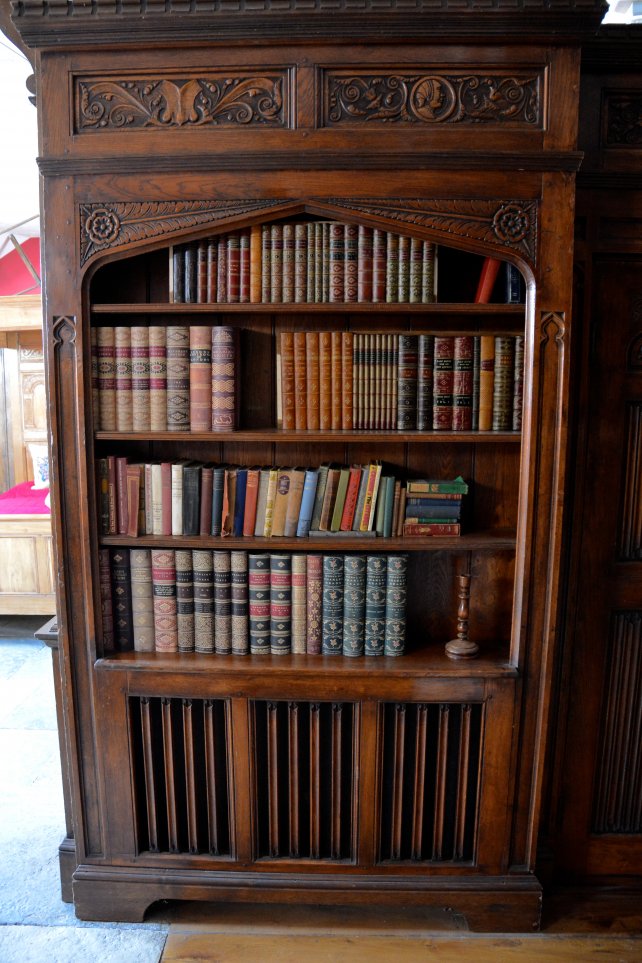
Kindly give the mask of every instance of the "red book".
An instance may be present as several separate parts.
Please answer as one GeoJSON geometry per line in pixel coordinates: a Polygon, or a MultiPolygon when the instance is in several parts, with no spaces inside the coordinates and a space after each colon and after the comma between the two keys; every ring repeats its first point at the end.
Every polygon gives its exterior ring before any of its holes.
{"type": "Polygon", "coordinates": [[[162,529],[161,534],[164,536],[171,536],[172,532],[172,505],[171,466],[171,462],[161,462],[161,499],[162,529]]]}
{"type": "Polygon", "coordinates": [[[474,336],[454,336],[454,355],[452,429],[456,431],[467,431],[472,429],[473,362],[474,336]]]}
{"type": "Polygon", "coordinates": [[[283,430],[292,431],[296,428],[295,419],[295,370],[294,347],[294,333],[289,331],[283,331],[280,335],[281,373],[282,425],[283,430]]]}
{"type": "Polygon", "coordinates": [[[247,474],[245,504],[243,528],[243,536],[253,536],[255,527],[257,507],[259,480],[260,474],[259,469],[249,469],[247,474]]]}
{"type": "Polygon", "coordinates": [[[210,535],[211,531],[212,513],[213,475],[213,470],[212,466],[203,466],[201,472],[201,497],[200,512],[199,535],[210,535]]]}
{"type": "Polygon", "coordinates": [[[212,394],[211,379],[212,339],[211,328],[207,326],[190,326],[190,367],[189,371],[190,387],[190,431],[211,431],[212,415],[212,394]]]}
{"type": "Polygon", "coordinates": [[[348,485],[340,527],[340,531],[351,531],[353,523],[356,507],[362,472],[361,466],[353,466],[350,470],[348,485]]]}
{"type": "Polygon", "coordinates": [[[306,366],[306,332],[294,332],[294,376],[295,398],[295,430],[306,430],[308,426],[307,421],[307,389],[306,366]]]}
{"type": "Polygon", "coordinates": [[[475,297],[475,303],[489,303],[492,295],[493,289],[499,270],[501,264],[501,260],[491,257],[486,257],[482,266],[477,291],[475,297]]]}

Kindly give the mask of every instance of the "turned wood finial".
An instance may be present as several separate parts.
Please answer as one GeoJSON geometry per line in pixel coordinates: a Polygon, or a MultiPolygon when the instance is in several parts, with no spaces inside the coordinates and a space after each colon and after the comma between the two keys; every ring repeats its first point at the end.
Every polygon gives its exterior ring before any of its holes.
{"type": "Polygon", "coordinates": [[[449,658],[456,659],[469,659],[477,657],[479,646],[468,639],[469,623],[469,611],[471,574],[457,575],[458,587],[458,596],[459,602],[457,614],[457,637],[446,643],[445,650],[449,658]]]}

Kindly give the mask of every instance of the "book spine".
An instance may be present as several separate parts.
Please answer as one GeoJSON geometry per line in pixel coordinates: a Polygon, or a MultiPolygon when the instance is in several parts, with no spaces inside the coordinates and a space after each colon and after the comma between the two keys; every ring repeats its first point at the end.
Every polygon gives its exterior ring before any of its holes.
{"type": "Polygon", "coordinates": [[[327,480],[330,468],[326,465],[322,465],[318,470],[318,477],[310,527],[310,531],[318,531],[325,497],[325,490],[327,486],[327,480]]]}
{"type": "Polygon", "coordinates": [[[410,268],[411,242],[409,237],[405,236],[399,236],[398,243],[398,301],[401,303],[407,303],[410,299],[410,268]]]}
{"type": "Polygon", "coordinates": [[[147,431],[151,430],[150,389],[149,383],[150,371],[149,346],[149,333],[148,328],[138,325],[131,328],[131,366],[132,412],[132,431],[147,431]]]}
{"type": "Polygon", "coordinates": [[[316,287],[316,273],[315,256],[316,230],[314,222],[307,222],[306,228],[306,303],[315,303],[316,287]]]}
{"type": "Polygon", "coordinates": [[[322,269],[322,296],[321,301],[327,304],[330,300],[331,264],[330,259],[330,222],[322,222],[321,227],[321,247],[322,269]]]}
{"type": "Polygon", "coordinates": [[[293,654],[306,654],[307,599],[307,557],[303,554],[292,554],[292,602],[291,649],[293,654]]]}
{"type": "Polygon", "coordinates": [[[323,556],[309,554],[307,558],[306,569],[306,653],[312,655],[320,655],[322,648],[322,605],[323,583],[323,556]]]}
{"type": "Polygon", "coordinates": [[[151,484],[151,497],[149,501],[151,508],[151,534],[156,535],[163,535],[162,490],[162,473],[160,464],[150,464],[151,484]]]}
{"type": "Polygon", "coordinates": [[[473,366],[474,340],[472,336],[454,336],[453,394],[452,427],[454,431],[470,431],[472,427],[473,383],[473,366]]]}
{"type": "Polygon", "coordinates": [[[212,327],[211,362],[211,429],[216,432],[234,430],[238,427],[239,392],[237,372],[239,357],[238,329],[228,326],[212,327]]]}
{"type": "Polygon", "coordinates": [[[239,303],[250,303],[250,235],[249,231],[245,230],[239,233],[239,303]]]}
{"type": "Polygon", "coordinates": [[[432,429],[433,417],[433,375],[434,353],[434,335],[423,334],[418,336],[417,404],[417,430],[426,431],[432,429]]]}
{"type": "Polygon", "coordinates": [[[296,429],[296,420],[295,416],[296,408],[294,333],[290,331],[282,331],[279,336],[280,340],[281,372],[282,425],[283,430],[292,431],[296,429]]]}
{"type": "Polygon", "coordinates": [[[123,326],[118,326],[114,328],[115,354],[115,390],[116,412],[116,430],[125,432],[133,430],[132,387],[131,328],[123,326]]]}
{"type": "Polygon", "coordinates": [[[240,252],[240,236],[236,231],[227,236],[227,301],[231,303],[238,303],[240,299],[241,275],[240,252]]]}
{"type": "Polygon", "coordinates": [[[308,430],[319,430],[320,424],[319,361],[319,332],[305,332],[306,387],[306,400],[307,406],[306,413],[308,430]]]}
{"type": "Polygon", "coordinates": [[[340,430],[342,426],[343,392],[342,377],[342,331],[331,331],[331,426],[332,430],[340,430]]]}
{"type": "Polygon", "coordinates": [[[98,344],[97,329],[93,326],[90,330],[90,350],[91,372],[91,388],[92,406],[93,430],[98,430],[100,426],[100,398],[99,385],[98,362],[98,344]]]}
{"type": "Polygon", "coordinates": [[[217,299],[217,291],[218,269],[217,262],[218,242],[216,238],[209,238],[207,241],[207,282],[206,299],[207,303],[216,303],[217,299]]]}
{"type": "Polygon", "coordinates": [[[260,472],[256,469],[250,469],[247,474],[246,491],[245,508],[243,522],[243,536],[250,537],[254,535],[256,521],[260,472]]]}
{"type": "Polygon", "coordinates": [[[182,245],[175,245],[171,250],[170,256],[171,282],[171,301],[174,303],[184,303],[184,250],[182,245]]]}
{"type": "Polygon", "coordinates": [[[267,487],[265,510],[265,517],[264,528],[262,534],[265,537],[271,537],[272,533],[272,527],[277,484],[278,472],[276,469],[270,469],[267,487]]]}
{"type": "Polygon", "coordinates": [[[342,468],[340,472],[336,496],[332,510],[332,514],[329,529],[332,532],[338,532],[340,529],[346,497],[350,472],[348,468],[342,468]]]}
{"type": "Polygon", "coordinates": [[[270,649],[272,655],[278,655],[289,654],[291,650],[292,588],[292,556],[288,554],[271,554],[270,559],[270,649]]]}
{"type": "Polygon", "coordinates": [[[438,430],[452,430],[452,424],[453,382],[454,370],[454,338],[450,336],[435,336],[434,347],[434,375],[433,398],[433,429],[438,430]]]}
{"type": "Polygon", "coordinates": [[[167,326],[167,428],[171,431],[185,432],[190,430],[190,335],[189,328],[185,326],[167,326]]]}
{"type": "Polygon", "coordinates": [[[437,247],[433,242],[427,241],[422,241],[422,303],[434,303],[437,299],[437,247]]]}
{"type": "Polygon", "coordinates": [[[262,298],[262,229],[261,225],[256,224],[251,226],[250,231],[250,303],[260,303],[262,298]]]}
{"type": "Polygon", "coordinates": [[[318,471],[314,470],[306,470],[305,475],[299,515],[297,522],[296,537],[308,537],[310,531],[316,491],[318,480],[318,471]]]}
{"type": "Polygon", "coordinates": [[[386,589],[386,574],[387,570],[386,557],[381,555],[368,555],[366,562],[365,619],[364,644],[364,655],[369,656],[379,656],[384,654],[385,638],[385,611],[386,589]]]}
{"type": "Polygon", "coordinates": [[[192,555],[194,613],[194,647],[196,652],[210,654],[214,652],[214,589],[213,554],[211,550],[193,550],[192,555]]]}
{"type": "Polygon", "coordinates": [[[214,590],[214,627],[215,653],[226,655],[231,654],[232,650],[231,599],[231,563],[229,551],[213,551],[214,590]]]}
{"type": "Polygon", "coordinates": [[[452,481],[410,480],[406,484],[408,494],[437,495],[441,498],[452,495],[460,496],[468,493],[468,485],[459,477],[452,481]]]}
{"type": "Polygon", "coordinates": [[[307,299],[307,259],[308,255],[307,250],[307,225],[304,223],[296,223],[294,226],[294,301],[297,303],[305,303],[307,299]]]}
{"type": "Polygon", "coordinates": [[[163,652],[176,652],[178,648],[176,591],[176,575],[174,551],[165,549],[156,550],[152,549],[151,554],[155,640],[156,651],[163,652]]]}
{"type": "Polygon", "coordinates": [[[481,356],[480,351],[481,343],[481,339],[479,335],[473,336],[473,379],[472,402],[472,430],[476,431],[479,430],[479,414],[480,392],[480,374],[481,356]]]}
{"type": "Polygon", "coordinates": [[[417,428],[418,355],[418,339],[416,335],[409,335],[401,334],[398,339],[398,358],[397,381],[398,385],[397,404],[397,429],[402,430],[412,430],[417,428]]]}
{"type": "Polygon", "coordinates": [[[205,303],[207,299],[207,243],[204,239],[198,243],[196,256],[197,262],[196,293],[196,301],[199,303],[205,303]]]}
{"type": "Polygon", "coordinates": [[[194,624],[194,591],[192,563],[192,551],[187,549],[175,550],[176,586],[177,633],[177,651],[182,652],[193,652],[195,647],[194,624]]]}
{"type": "Polygon", "coordinates": [[[212,519],[213,472],[213,468],[208,466],[203,466],[201,470],[200,516],[199,521],[199,534],[205,536],[211,535],[212,519]]]}
{"type": "Polygon", "coordinates": [[[370,464],[368,471],[368,477],[362,514],[359,529],[362,532],[373,530],[374,514],[381,470],[381,464],[370,464]]]}
{"type": "Polygon", "coordinates": [[[221,467],[213,470],[212,507],[212,512],[211,535],[220,537],[222,528],[222,518],[223,496],[225,477],[225,469],[221,467]]]}
{"type": "Polygon", "coordinates": [[[399,301],[399,235],[387,231],[386,238],[386,302],[391,303],[395,303],[399,301]]]}
{"type": "Polygon", "coordinates": [[[503,431],[512,430],[513,418],[513,392],[514,370],[515,338],[508,336],[496,336],[495,341],[495,371],[493,391],[493,407],[492,430],[497,431],[503,431]]]}
{"type": "Polygon", "coordinates": [[[323,240],[323,226],[321,222],[315,222],[314,227],[314,268],[313,272],[314,276],[314,303],[322,303],[324,292],[324,263],[323,240]]]}
{"type": "Polygon", "coordinates": [[[491,299],[496,279],[502,262],[498,258],[486,257],[483,262],[475,298],[475,303],[489,303],[491,299]]]}
{"type": "Polygon", "coordinates": [[[386,485],[384,509],[383,537],[391,537],[393,529],[393,517],[396,494],[396,488],[397,484],[394,476],[386,476],[386,485]]]}
{"type": "Polygon", "coordinates": [[[283,536],[285,532],[285,525],[286,513],[290,495],[290,484],[292,471],[288,470],[282,471],[278,469],[272,517],[271,537],[283,536]]]}
{"type": "Polygon", "coordinates": [[[231,635],[232,655],[246,655],[249,651],[249,629],[248,582],[248,556],[246,551],[231,551],[230,556],[231,598],[231,635]]]}
{"type": "Polygon", "coordinates": [[[399,656],[404,654],[405,646],[406,622],[407,568],[407,557],[403,555],[388,555],[387,560],[386,583],[384,655],[389,656],[399,656]]]}
{"type": "Polygon", "coordinates": [[[271,228],[270,224],[263,224],[261,230],[261,303],[271,303],[271,228]]]}
{"type": "Polygon", "coordinates": [[[370,471],[369,466],[365,466],[361,471],[361,477],[360,479],[356,505],[352,527],[352,531],[359,531],[364,508],[367,488],[370,475],[370,471]]]}
{"type": "Polygon", "coordinates": [[[373,301],[373,233],[371,228],[360,225],[358,228],[358,301],[362,303],[367,303],[373,301]]]}
{"type": "Polygon", "coordinates": [[[112,591],[112,611],[113,615],[114,647],[116,651],[128,651],[133,649],[134,643],[132,606],[130,554],[128,549],[110,549],[110,560],[112,591]]]}
{"type": "Polygon", "coordinates": [[[283,226],[280,224],[272,224],[270,234],[270,270],[271,274],[270,285],[270,299],[272,303],[280,303],[283,299],[283,226]]]}
{"type": "Polygon", "coordinates": [[[361,476],[361,469],[356,466],[350,470],[350,474],[340,526],[340,531],[351,531],[355,514],[361,476]]]}
{"type": "Polygon", "coordinates": [[[523,336],[516,336],[514,346],[514,363],[513,396],[512,427],[513,431],[521,431],[522,427],[523,391],[524,367],[524,340],[523,336]]]}
{"type": "MultiPolygon", "coordinates": [[[[182,527],[182,534],[191,537],[200,535],[201,511],[201,481],[202,469],[200,465],[189,465],[182,466],[182,481],[181,502],[178,507],[178,527],[182,527]]],[[[175,531],[171,534],[181,534],[181,532],[175,531]]]]}
{"type": "Polygon", "coordinates": [[[196,303],[197,299],[197,252],[196,245],[192,244],[187,244],[184,248],[184,273],[183,277],[184,293],[184,299],[185,303],[196,303]]]}
{"type": "Polygon", "coordinates": [[[234,509],[234,516],[232,534],[236,537],[241,537],[243,533],[245,510],[247,479],[248,474],[247,469],[238,469],[237,473],[236,486],[234,509]]]}
{"type": "Polygon", "coordinates": [[[433,536],[440,537],[460,535],[460,523],[435,522],[421,523],[408,522],[403,524],[403,536],[433,536]]]}
{"type": "Polygon", "coordinates": [[[493,403],[495,368],[495,338],[491,335],[480,335],[480,378],[479,401],[479,431],[488,431],[492,429],[493,417],[493,403]]]}
{"type": "Polygon", "coordinates": [[[126,475],[127,527],[126,534],[131,537],[136,537],[140,534],[139,530],[140,512],[141,465],[132,465],[128,464],[126,468],[126,475]]]}
{"type": "Polygon", "coordinates": [[[523,299],[522,294],[522,277],[518,268],[509,262],[505,262],[505,303],[512,304],[522,303],[523,299]]]}
{"type": "Polygon", "coordinates": [[[358,298],[358,249],[359,231],[357,225],[347,224],[344,227],[344,302],[357,302],[358,298]]]}
{"type": "Polygon", "coordinates": [[[270,654],[270,556],[266,554],[250,553],[248,559],[249,605],[249,626],[250,648],[251,654],[270,654]]]}
{"type": "Polygon", "coordinates": [[[331,222],[329,226],[329,295],[328,300],[333,303],[340,303],[344,301],[344,280],[345,274],[344,251],[344,240],[345,228],[342,222],[331,222]]]}
{"type": "Polygon", "coordinates": [[[107,458],[99,458],[97,462],[96,474],[97,480],[97,493],[98,511],[99,531],[101,535],[107,535],[112,534],[110,527],[109,496],[109,464],[107,458]]]}
{"type": "Polygon", "coordinates": [[[344,565],[344,593],[343,616],[343,655],[353,657],[363,656],[364,652],[365,624],[366,556],[345,556],[344,565]]]}
{"type": "Polygon", "coordinates": [[[354,337],[352,332],[345,331],[341,333],[342,340],[341,351],[342,410],[341,411],[341,426],[343,430],[352,430],[354,425],[353,408],[353,347],[354,337]]]}
{"type": "Polygon", "coordinates": [[[116,415],[116,396],[115,332],[113,327],[100,327],[97,331],[97,355],[100,417],[99,426],[101,431],[116,431],[117,426],[116,415]]]}
{"type": "Polygon", "coordinates": [[[110,549],[99,549],[98,558],[98,566],[99,574],[102,636],[102,644],[103,652],[111,652],[115,649],[114,632],[114,618],[112,598],[112,580],[110,558],[110,549]]]}
{"type": "Polygon", "coordinates": [[[330,468],[328,471],[320,518],[318,527],[320,531],[329,531],[338,485],[340,474],[339,469],[330,468]]]}
{"type": "Polygon", "coordinates": [[[423,242],[419,239],[413,237],[410,242],[409,284],[409,303],[421,303],[422,299],[422,276],[423,254],[423,242]]]}
{"type": "Polygon", "coordinates": [[[118,457],[115,459],[116,473],[116,496],[117,518],[117,534],[126,536],[128,529],[127,484],[127,461],[126,457],[118,457]]]}
{"type": "Polygon", "coordinates": [[[344,557],[340,555],[324,555],[323,561],[322,618],[322,655],[341,655],[343,651],[343,609],[344,587],[344,557]]]}
{"type": "Polygon", "coordinates": [[[283,533],[285,537],[292,537],[296,536],[304,486],[305,472],[301,470],[293,470],[290,474],[290,488],[287,501],[285,521],[283,533]]]}
{"type": "Polygon", "coordinates": [[[294,345],[294,376],[295,398],[295,427],[297,431],[307,429],[307,384],[306,375],[307,371],[306,350],[306,332],[295,332],[293,337],[294,345]]]}
{"type": "Polygon", "coordinates": [[[332,336],[330,331],[322,330],[319,334],[319,414],[321,430],[329,430],[332,425],[332,336]]]}
{"type": "Polygon", "coordinates": [[[161,471],[161,530],[160,534],[164,536],[171,536],[172,530],[172,500],[171,463],[167,462],[162,462],[160,467],[161,471]]]}
{"type": "Polygon", "coordinates": [[[221,520],[221,536],[226,537],[232,535],[233,526],[235,497],[236,479],[237,469],[225,469],[224,475],[221,520]]]}
{"type": "Polygon", "coordinates": [[[283,247],[282,256],[283,283],[282,286],[282,301],[285,303],[291,303],[295,300],[294,295],[295,274],[294,225],[290,223],[283,224],[282,235],[282,243],[283,247]]]}
{"type": "Polygon", "coordinates": [[[217,240],[217,303],[226,303],[228,299],[228,258],[227,235],[220,235],[217,240]]]}
{"type": "Polygon", "coordinates": [[[163,431],[167,429],[167,370],[166,327],[158,325],[149,326],[149,348],[150,370],[149,378],[150,398],[150,431],[163,431]]]}
{"type": "Polygon", "coordinates": [[[374,303],[386,302],[387,253],[387,237],[386,232],[378,229],[373,229],[373,265],[372,298],[374,303]]]}

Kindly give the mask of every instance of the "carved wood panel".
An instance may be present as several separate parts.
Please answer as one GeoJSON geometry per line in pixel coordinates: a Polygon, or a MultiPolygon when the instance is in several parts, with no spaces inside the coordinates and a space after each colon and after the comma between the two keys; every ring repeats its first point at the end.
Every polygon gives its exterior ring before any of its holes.
{"type": "Polygon", "coordinates": [[[638,90],[625,91],[607,90],[603,93],[602,113],[603,119],[603,142],[606,147],[629,148],[642,148],[642,92],[638,90]]]}

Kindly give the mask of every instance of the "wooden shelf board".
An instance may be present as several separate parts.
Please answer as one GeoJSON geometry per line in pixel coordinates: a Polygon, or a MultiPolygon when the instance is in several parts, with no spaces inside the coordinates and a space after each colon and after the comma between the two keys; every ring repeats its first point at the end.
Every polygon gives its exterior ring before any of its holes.
{"type": "Polygon", "coordinates": [[[324,442],[388,444],[396,442],[413,444],[434,443],[520,443],[521,431],[436,431],[358,430],[310,431],[286,431],[270,428],[217,432],[179,432],[173,431],[115,432],[99,431],[95,433],[96,440],[139,441],[207,442],[211,444],[221,442],[257,442],[283,444],[313,444],[324,442]]]}
{"type": "Polygon", "coordinates": [[[364,303],[356,302],[292,303],[173,303],[155,302],[147,303],[94,304],[91,309],[93,314],[197,314],[245,313],[274,314],[291,313],[300,314],[318,313],[325,314],[335,312],[347,313],[420,314],[460,314],[505,315],[518,318],[524,317],[525,304],[422,303],[364,303]]]}
{"type": "Polygon", "coordinates": [[[146,536],[132,537],[117,535],[103,536],[99,539],[101,546],[111,546],[147,548],[242,549],[253,551],[271,551],[292,550],[308,553],[327,551],[389,552],[398,551],[406,552],[445,551],[451,552],[514,550],[516,543],[515,533],[512,529],[490,532],[482,532],[446,537],[429,536],[425,537],[393,537],[387,538],[352,535],[346,536],[334,535],[304,538],[274,536],[270,538],[264,537],[170,536],[146,536]]]}

